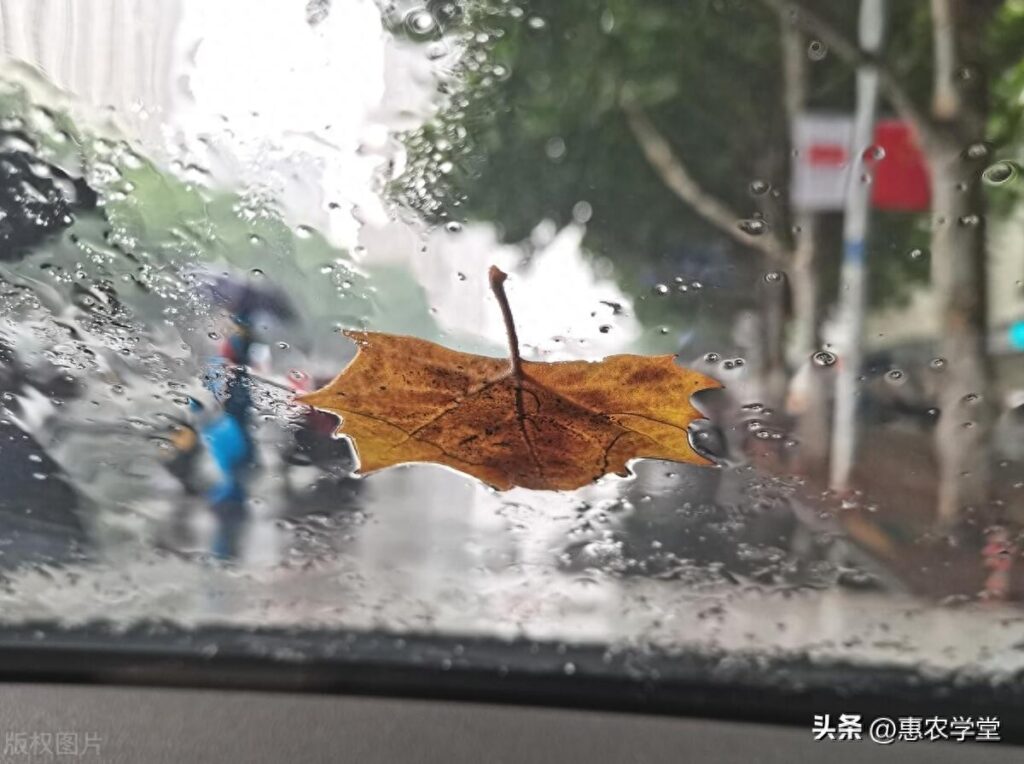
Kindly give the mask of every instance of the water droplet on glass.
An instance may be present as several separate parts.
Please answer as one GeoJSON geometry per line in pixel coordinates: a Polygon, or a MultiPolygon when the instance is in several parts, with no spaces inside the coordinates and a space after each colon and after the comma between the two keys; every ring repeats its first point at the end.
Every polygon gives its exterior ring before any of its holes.
{"type": "Polygon", "coordinates": [[[1009,161],[999,161],[988,167],[982,174],[983,181],[988,185],[993,186],[1000,186],[1005,185],[1013,181],[1017,178],[1019,171],[1017,165],[1009,161]]]}
{"type": "Polygon", "coordinates": [[[975,214],[968,214],[960,217],[958,221],[960,225],[967,227],[972,227],[977,226],[980,222],[980,217],[975,214]]]}
{"type": "Polygon", "coordinates": [[[527,22],[528,27],[535,30],[539,30],[544,28],[547,26],[547,22],[543,18],[537,17],[531,17],[527,22]]]}
{"type": "Polygon", "coordinates": [[[898,369],[892,369],[886,373],[885,377],[888,382],[895,384],[900,384],[905,380],[905,376],[904,372],[898,369]]]}
{"type": "Polygon", "coordinates": [[[405,26],[412,34],[422,36],[430,33],[434,28],[436,23],[434,18],[429,11],[423,8],[417,8],[409,11],[404,18],[405,26]]]}
{"type": "Polygon", "coordinates": [[[599,330],[601,333],[606,334],[610,332],[613,326],[605,324],[605,325],[600,325],[599,330]]]}
{"type": "Polygon", "coordinates": [[[553,137],[546,142],[545,147],[545,152],[549,159],[559,161],[566,153],[566,143],[561,137],[553,137]]]}
{"type": "Polygon", "coordinates": [[[717,363],[721,360],[721,356],[717,353],[713,352],[707,352],[704,357],[704,361],[711,364],[717,363]]]}
{"type": "Polygon", "coordinates": [[[764,220],[757,218],[752,218],[739,221],[737,227],[743,232],[752,236],[756,236],[761,235],[767,232],[768,227],[764,220]]]}
{"type": "Polygon", "coordinates": [[[461,223],[454,221],[449,221],[445,226],[445,230],[450,233],[458,233],[462,231],[463,227],[461,223]]]}
{"type": "Polygon", "coordinates": [[[814,61],[818,61],[822,60],[826,57],[828,50],[827,46],[822,42],[818,40],[812,40],[809,44],[807,50],[807,54],[810,59],[814,61]]]}
{"type": "Polygon", "coordinates": [[[751,181],[748,188],[751,194],[755,196],[760,196],[765,194],[771,189],[771,185],[767,181],[756,179],[751,181]]]}
{"type": "Polygon", "coordinates": [[[879,161],[885,157],[885,149],[880,145],[872,145],[865,149],[862,155],[862,160],[866,162],[875,162],[879,161]]]}
{"type": "Polygon", "coordinates": [[[563,670],[566,675],[572,675],[576,673],[576,668],[575,664],[571,662],[566,662],[563,667],[563,670]]]}
{"type": "Polygon", "coordinates": [[[466,277],[467,278],[465,274],[461,272],[457,272],[456,277],[458,281],[466,281],[466,277]]]}
{"type": "Polygon", "coordinates": [[[671,291],[667,285],[659,283],[652,288],[652,291],[655,295],[662,296],[666,295],[671,291]]]}
{"type": "Polygon", "coordinates": [[[575,204],[572,211],[572,214],[575,221],[580,224],[586,224],[592,218],[593,212],[592,206],[587,201],[580,201],[575,204]]]}
{"type": "Polygon", "coordinates": [[[945,368],[947,364],[947,360],[941,357],[936,357],[930,361],[929,365],[932,369],[937,370],[941,370],[945,368]]]}
{"type": "Polygon", "coordinates": [[[780,283],[783,278],[782,272],[778,271],[770,271],[765,274],[764,279],[767,283],[780,283]]]}
{"type": "Polygon", "coordinates": [[[972,67],[968,66],[961,66],[956,69],[955,74],[956,78],[962,82],[968,82],[974,78],[974,71],[972,67]]]}
{"type": "Polygon", "coordinates": [[[967,404],[974,404],[980,400],[981,396],[975,393],[968,393],[963,397],[962,401],[967,404]]]}
{"type": "Polygon", "coordinates": [[[965,150],[964,155],[969,159],[980,159],[989,155],[989,148],[987,144],[980,142],[969,145],[965,150]]]}
{"type": "Polygon", "coordinates": [[[923,250],[919,248],[915,248],[909,251],[909,257],[914,260],[920,259],[924,254],[923,250]]]}
{"type": "Polygon", "coordinates": [[[824,349],[813,354],[812,359],[813,363],[818,366],[825,367],[834,365],[837,361],[837,356],[831,352],[824,349]]]}

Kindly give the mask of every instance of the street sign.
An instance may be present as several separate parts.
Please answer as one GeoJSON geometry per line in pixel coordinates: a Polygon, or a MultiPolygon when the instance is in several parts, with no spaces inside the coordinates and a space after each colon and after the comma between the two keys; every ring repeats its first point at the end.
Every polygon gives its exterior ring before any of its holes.
{"type": "MultiPolygon", "coordinates": [[[[849,180],[853,119],[851,115],[807,112],[795,120],[793,134],[794,156],[791,198],[793,207],[807,211],[839,211],[845,208],[849,180]]],[[[906,211],[926,211],[930,204],[930,181],[925,158],[908,123],[898,119],[884,119],[877,122],[873,134],[873,145],[870,150],[879,158],[872,158],[864,169],[871,173],[871,206],[876,209],[906,211]]]]}
{"type": "Polygon", "coordinates": [[[810,211],[835,211],[844,209],[849,171],[849,153],[852,136],[853,122],[852,116],[832,113],[804,113],[797,118],[793,126],[793,145],[795,149],[791,197],[794,208],[810,211]]]}

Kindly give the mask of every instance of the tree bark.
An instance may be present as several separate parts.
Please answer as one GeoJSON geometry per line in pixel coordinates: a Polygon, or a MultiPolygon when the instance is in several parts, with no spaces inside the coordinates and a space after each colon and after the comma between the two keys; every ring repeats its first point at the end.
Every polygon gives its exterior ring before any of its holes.
{"type": "Polygon", "coordinates": [[[991,370],[987,350],[987,311],[985,198],[981,187],[979,162],[964,159],[964,147],[950,139],[926,148],[933,182],[933,204],[931,250],[932,279],[939,317],[939,353],[946,362],[939,397],[940,416],[936,433],[936,451],[939,469],[938,519],[941,526],[953,527],[969,509],[981,510],[988,497],[990,478],[990,439],[993,422],[990,383],[991,370]]]}
{"type": "Polygon", "coordinates": [[[956,114],[960,107],[960,94],[956,87],[955,76],[957,65],[956,32],[953,16],[953,0],[931,0],[931,5],[933,40],[933,86],[932,109],[934,116],[941,118],[946,118],[956,114]]]}
{"type": "MultiPolygon", "coordinates": [[[[945,359],[946,379],[939,396],[940,418],[936,433],[936,452],[939,468],[938,523],[947,528],[955,527],[968,509],[981,510],[989,498],[990,446],[994,411],[990,393],[991,371],[987,348],[987,296],[986,205],[980,177],[988,158],[983,144],[988,108],[985,34],[1002,0],[936,0],[932,3],[933,45],[933,82],[938,90],[956,82],[961,89],[953,98],[948,92],[933,93],[931,114],[919,108],[898,76],[882,62],[878,62],[881,88],[894,109],[914,127],[926,153],[933,188],[931,257],[933,289],[937,304],[940,355],[945,359]],[[957,66],[959,61],[970,62],[966,77],[958,77],[957,66]]],[[[839,57],[854,67],[868,58],[851,37],[798,3],[794,23],[820,36],[839,57]]],[[[787,0],[760,0],[783,16],[792,10],[787,0]]]]}
{"type": "MultiPolygon", "coordinates": [[[[796,372],[788,377],[787,408],[796,419],[795,430],[797,449],[794,468],[805,475],[822,476],[827,470],[831,427],[830,390],[834,369],[813,364],[810,357],[821,348],[821,324],[823,317],[823,299],[819,266],[823,254],[822,213],[797,209],[793,214],[793,248],[789,273],[792,307],[787,353],[789,367],[796,372]]],[[[797,119],[807,107],[809,70],[805,35],[790,17],[782,15],[779,20],[785,107],[791,135],[797,119]]]]}
{"type": "Polygon", "coordinates": [[[834,391],[836,367],[827,363],[816,363],[812,357],[825,346],[822,331],[825,301],[821,275],[821,266],[825,252],[839,252],[835,226],[828,226],[822,214],[806,214],[797,215],[797,223],[802,229],[791,270],[794,306],[790,350],[792,367],[799,371],[791,378],[789,408],[797,419],[794,432],[797,443],[796,471],[814,478],[825,478],[828,469],[831,434],[831,414],[834,391]]]}
{"type": "Polygon", "coordinates": [[[931,17],[937,35],[955,28],[952,53],[936,46],[933,59],[935,81],[955,81],[957,73],[953,68],[958,60],[971,61],[971,71],[954,103],[941,105],[952,110],[933,114],[934,130],[923,142],[932,177],[932,283],[937,302],[941,356],[946,359],[944,380],[939,395],[940,417],[936,433],[936,452],[939,468],[938,523],[945,528],[955,528],[967,515],[985,510],[990,488],[990,453],[994,406],[990,393],[991,369],[987,346],[988,306],[986,224],[986,203],[980,175],[990,159],[984,142],[988,110],[988,73],[985,69],[985,33],[999,3],[990,0],[948,0],[944,11],[931,17]]]}

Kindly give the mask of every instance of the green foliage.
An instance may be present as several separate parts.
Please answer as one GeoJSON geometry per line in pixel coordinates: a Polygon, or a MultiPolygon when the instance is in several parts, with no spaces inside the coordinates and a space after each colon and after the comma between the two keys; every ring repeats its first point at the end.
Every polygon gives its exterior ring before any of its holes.
{"type": "MultiPolygon", "coordinates": [[[[452,20],[451,35],[465,44],[464,66],[446,86],[452,91],[450,107],[423,130],[409,136],[410,173],[399,181],[408,201],[440,219],[452,214],[494,222],[509,241],[521,241],[545,218],[566,225],[581,200],[592,207],[585,244],[594,254],[610,259],[623,286],[643,299],[637,309],[648,324],[672,319],[697,320],[700,300],[647,300],[653,283],[670,282],[697,259],[717,261],[716,277],[704,280],[712,309],[723,316],[752,298],[749,280],[765,270],[759,255],[736,244],[668,190],[641,154],[617,103],[624,89],[641,104],[701,185],[743,217],[760,212],[783,240],[789,229],[787,210],[789,142],[784,108],[779,19],[760,2],[736,0],[561,0],[557,3],[524,2],[511,11],[506,3],[475,7],[474,22],[452,20]],[[778,199],[754,199],[748,188],[754,179],[770,182],[778,199]],[[447,173],[435,172],[443,161],[452,164],[447,173]]],[[[903,301],[912,285],[927,278],[927,260],[907,257],[910,250],[927,247],[927,215],[878,214],[873,218],[871,274],[873,304],[903,301]]],[[[888,62],[925,109],[930,105],[931,27],[927,4],[890,4],[888,62]]],[[[992,65],[1008,69],[993,91],[999,123],[1017,124],[1024,70],[1019,63],[1021,0],[1010,0],[999,19],[1004,39],[992,65]],[[1017,44],[1017,62],[1004,52],[1017,44]]],[[[853,72],[831,51],[810,64],[809,108],[849,111],[853,101],[853,72]]],[[[843,30],[856,30],[856,5],[810,1],[806,4],[843,30]]],[[[839,249],[825,254],[825,273],[834,272],[839,249]]]]}
{"type": "Polygon", "coordinates": [[[229,270],[274,284],[293,297],[303,323],[282,329],[274,337],[308,345],[344,346],[336,327],[419,332],[421,336],[440,336],[430,317],[425,295],[409,274],[386,268],[374,272],[358,266],[346,252],[331,244],[317,230],[291,226],[269,201],[250,197],[246,189],[236,190],[189,182],[150,161],[112,130],[78,124],[62,106],[43,105],[59,101],[38,78],[20,77],[0,82],[0,111],[5,129],[22,131],[35,145],[40,156],[85,179],[101,194],[101,208],[80,214],[66,231],[43,242],[29,258],[12,266],[21,273],[34,274],[43,266],[51,273],[74,274],[75,283],[87,288],[102,285],[117,292],[120,301],[152,322],[156,315],[181,316],[179,324],[199,319],[189,301],[193,287],[182,277],[191,267],[229,270]],[[387,290],[374,289],[375,283],[388,284],[387,290]]]}

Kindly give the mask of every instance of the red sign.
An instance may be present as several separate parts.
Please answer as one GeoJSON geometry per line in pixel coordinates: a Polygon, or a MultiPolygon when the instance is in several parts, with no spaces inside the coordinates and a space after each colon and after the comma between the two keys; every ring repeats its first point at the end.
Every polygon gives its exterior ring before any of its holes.
{"type": "Polygon", "coordinates": [[[847,149],[845,145],[834,143],[814,143],[809,146],[807,163],[815,167],[843,167],[847,160],[847,149]]]}
{"type": "Polygon", "coordinates": [[[874,163],[872,170],[873,174],[872,204],[876,209],[907,211],[926,211],[930,205],[930,179],[924,156],[909,125],[901,120],[890,119],[877,122],[875,132],[875,145],[884,151],[884,156],[874,163]]]}

